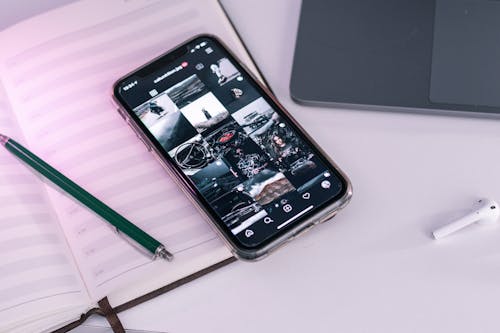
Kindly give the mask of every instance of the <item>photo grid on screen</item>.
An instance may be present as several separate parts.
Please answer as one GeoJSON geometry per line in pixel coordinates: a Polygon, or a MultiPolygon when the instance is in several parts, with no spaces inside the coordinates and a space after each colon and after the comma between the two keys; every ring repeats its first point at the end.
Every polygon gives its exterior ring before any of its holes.
{"type": "Polygon", "coordinates": [[[193,74],[136,108],[134,112],[193,183],[226,225],[236,235],[254,223],[265,218],[274,207],[283,206],[293,197],[305,192],[312,186],[323,180],[327,171],[306,144],[243,77],[226,57],[209,66],[210,79],[201,79],[197,74],[193,74]]]}

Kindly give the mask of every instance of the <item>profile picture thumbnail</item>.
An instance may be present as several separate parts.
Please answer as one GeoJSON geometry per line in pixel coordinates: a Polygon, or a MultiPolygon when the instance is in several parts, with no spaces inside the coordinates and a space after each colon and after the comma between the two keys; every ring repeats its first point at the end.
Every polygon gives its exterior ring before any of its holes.
{"type": "Polygon", "coordinates": [[[187,120],[173,102],[165,93],[156,98],[136,108],[134,112],[150,131],[163,147],[164,149],[168,151],[185,141],[191,138],[197,134],[196,130],[187,120]]]}

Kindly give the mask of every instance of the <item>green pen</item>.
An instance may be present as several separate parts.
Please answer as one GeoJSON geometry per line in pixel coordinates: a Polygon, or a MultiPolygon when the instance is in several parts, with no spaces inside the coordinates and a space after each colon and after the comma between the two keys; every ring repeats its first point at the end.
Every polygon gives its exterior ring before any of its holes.
{"type": "Polygon", "coordinates": [[[55,169],[17,142],[7,136],[0,134],[0,143],[11,153],[26,163],[50,181],[111,224],[118,233],[122,233],[128,237],[153,255],[152,259],[161,258],[170,261],[173,259],[173,255],[167,250],[165,246],[148,234],[126,219],[82,188],[55,169]]]}

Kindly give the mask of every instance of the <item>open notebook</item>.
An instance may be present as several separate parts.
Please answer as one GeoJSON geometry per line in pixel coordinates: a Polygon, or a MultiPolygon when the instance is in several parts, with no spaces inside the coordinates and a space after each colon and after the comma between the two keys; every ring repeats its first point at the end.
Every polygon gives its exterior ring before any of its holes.
{"type": "Polygon", "coordinates": [[[111,85],[117,78],[196,34],[209,33],[219,36],[255,72],[254,66],[220,6],[216,0],[105,0],[78,1],[29,19],[0,32],[0,131],[19,141],[97,197],[164,243],[175,256],[173,263],[149,260],[112,232],[108,225],[75,202],[44,184],[6,151],[0,151],[0,302],[0,332],[31,332],[50,331],[76,321],[84,314],[98,307],[98,301],[107,296],[111,306],[124,309],[141,301],[140,297],[163,287],[158,293],[216,267],[232,261],[231,255],[186,198],[123,121],[110,102],[111,85]]]}

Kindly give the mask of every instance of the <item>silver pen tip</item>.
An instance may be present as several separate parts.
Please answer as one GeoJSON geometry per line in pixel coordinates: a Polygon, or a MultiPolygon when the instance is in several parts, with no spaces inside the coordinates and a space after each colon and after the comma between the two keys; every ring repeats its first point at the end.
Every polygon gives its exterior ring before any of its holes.
{"type": "Polygon", "coordinates": [[[9,137],[0,133],[0,144],[5,145],[9,139],[9,137]]]}
{"type": "Polygon", "coordinates": [[[155,257],[158,257],[164,259],[168,261],[172,261],[174,256],[173,255],[173,254],[168,251],[162,244],[161,246],[159,246],[155,252],[155,257]]]}

